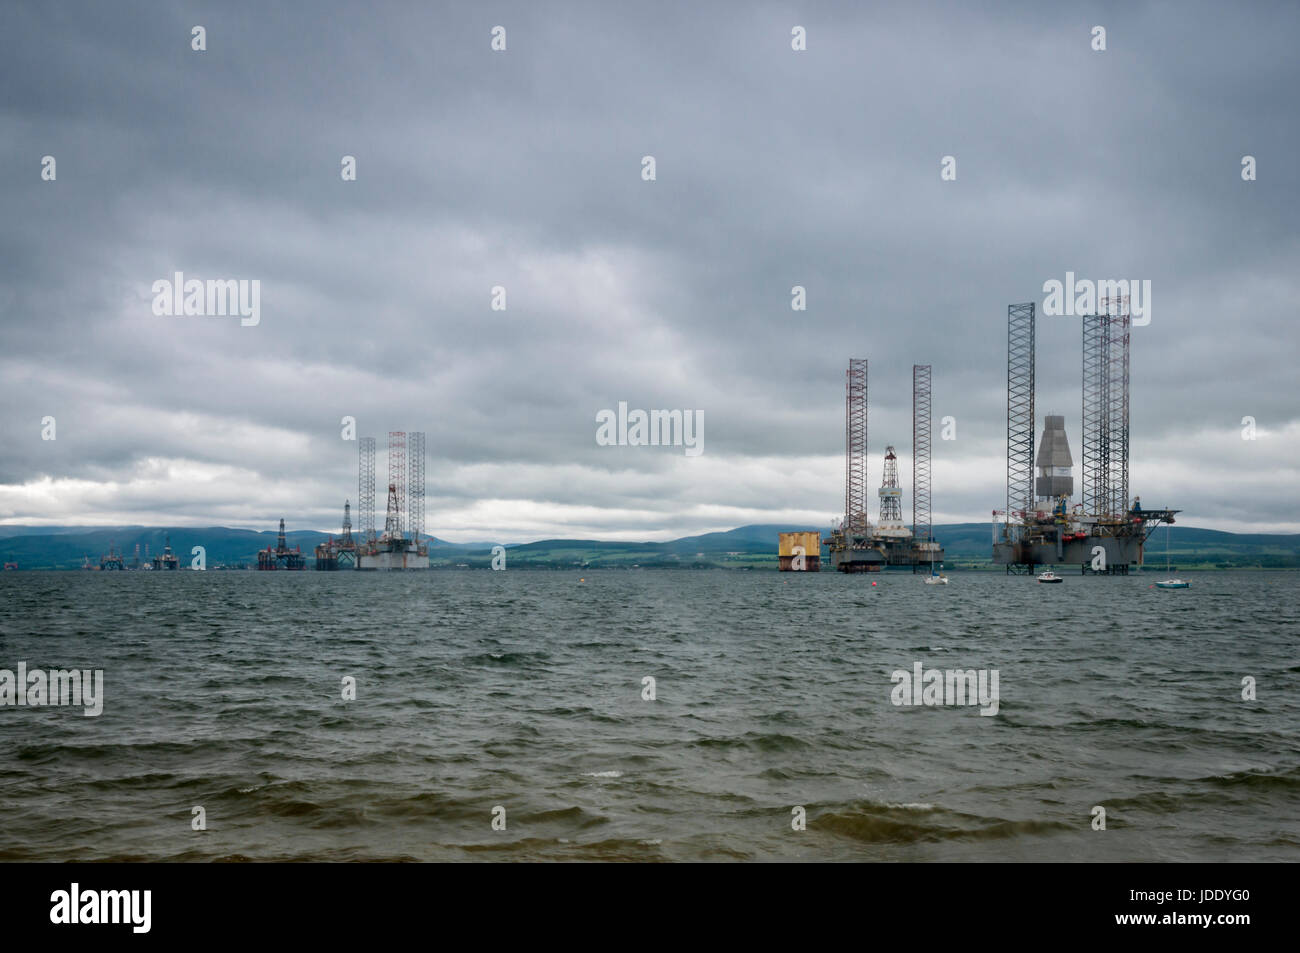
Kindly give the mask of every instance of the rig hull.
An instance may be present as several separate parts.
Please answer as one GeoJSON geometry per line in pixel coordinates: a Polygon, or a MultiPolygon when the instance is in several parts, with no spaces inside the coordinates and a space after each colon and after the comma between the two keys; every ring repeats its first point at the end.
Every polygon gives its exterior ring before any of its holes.
{"type": "Polygon", "coordinates": [[[881,559],[873,561],[869,559],[862,558],[860,554],[837,554],[832,560],[835,570],[844,573],[880,573],[885,562],[881,559]]]}
{"type": "Polygon", "coordinates": [[[381,553],[361,555],[358,569],[362,571],[389,571],[396,570],[429,569],[429,556],[413,553],[381,552],[381,553]]]}
{"type": "Polygon", "coordinates": [[[843,573],[879,573],[886,563],[886,556],[881,550],[868,543],[865,537],[851,537],[847,545],[833,546],[831,552],[831,563],[834,570],[843,573]]]}
{"type": "Polygon", "coordinates": [[[398,541],[381,541],[379,545],[360,553],[356,569],[363,571],[381,571],[426,570],[430,567],[427,549],[398,541]]]}
{"type": "Polygon", "coordinates": [[[1133,567],[1143,565],[1144,544],[1150,532],[1159,523],[1173,524],[1176,510],[1132,511],[1125,520],[1097,521],[1084,517],[1065,522],[1049,522],[1045,519],[1025,523],[995,524],[993,558],[995,565],[1006,565],[1010,572],[1028,572],[1033,566],[1078,565],[1083,573],[1127,575],[1133,567]]]}
{"type": "Polygon", "coordinates": [[[858,534],[846,535],[838,531],[833,533],[830,545],[831,566],[835,571],[849,573],[875,573],[887,566],[907,566],[915,570],[943,562],[944,549],[933,540],[918,540],[910,534],[896,536],[864,535],[858,534]]]}
{"type": "Polygon", "coordinates": [[[999,542],[994,544],[994,564],[1001,565],[1049,566],[1079,565],[1083,571],[1110,574],[1127,574],[1130,567],[1142,564],[1143,540],[1138,537],[1088,536],[1083,539],[1066,542],[1052,541],[1026,542],[999,542]],[[1098,547],[1104,555],[1103,569],[1092,570],[1093,561],[1099,556],[1098,547]]]}

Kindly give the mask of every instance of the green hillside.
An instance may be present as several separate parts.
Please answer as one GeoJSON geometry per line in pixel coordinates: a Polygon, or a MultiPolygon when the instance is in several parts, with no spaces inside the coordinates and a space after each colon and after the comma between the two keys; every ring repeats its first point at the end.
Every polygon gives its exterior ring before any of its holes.
{"type": "MultiPolygon", "coordinates": [[[[17,562],[20,569],[78,569],[88,556],[94,567],[111,545],[130,563],[139,543],[142,561],[146,543],[152,556],[161,553],[168,537],[183,567],[190,565],[192,546],[205,546],[208,569],[255,567],[257,550],[275,545],[277,533],[223,528],[157,528],[127,526],[106,528],[64,527],[6,527],[0,534],[0,554],[5,562],[17,562]]],[[[513,569],[624,568],[690,568],[775,569],[778,533],[808,529],[797,525],[756,524],[658,543],[560,539],[507,545],[507,566],[513,569]]],[[[1300,568],[1300,534],[1238,534],[1175,525],[1170,532],[1171,561],[1181,570],[1227,568],[1300,568]]],[[[987,523],[936,525],[933,533],[945,549],[945,566],[950,569],[991,569],[991,526],[987,523]]],[[[430,564],[435,568],[489,568],[493,542],[458,544],[435,539],[430,542],[430,564]]],[[[287,532],[287,545],[301,548],[311,566],[314,546],[327,538],[327,534],[311,531],[287,532]]],[[[1164,531],[1159,529],[1148,544],[1147,565],[1161,568],[1164,564],[1164,531]]]]}

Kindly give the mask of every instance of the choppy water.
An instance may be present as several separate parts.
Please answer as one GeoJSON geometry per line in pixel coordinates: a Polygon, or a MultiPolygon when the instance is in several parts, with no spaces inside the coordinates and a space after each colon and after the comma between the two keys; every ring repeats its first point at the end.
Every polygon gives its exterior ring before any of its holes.
{"type": "Polygon", "coordinates": [[[675,571],[585,572],[468,571],[412,575],[201,573],[157,574],[10,573],[1,575],[0,668],[103,668],[106,701],[98,719],[69,708],[0,708],[0,859],[7,860],[506,860],[1300,860],[1300,576],[1279,573],[1199,574],[1188,592],[1150,590],[1151,578],[1071,578],[1054,588],[996,575],[955,574],[949,587],[923,587],[920,578],[675,571]],[[999,670],[1000,712],[985,718],[974,708],[893,706],[890,673],[919,661],[928,667],[999,670]],[[192,806],[205,808],[208,831],[191,831],[192,806]],[[1257,701],[1241,700],[1243,676],[1257,679],[1257,701]],[[1107,808],[1107,831],[1091,829],[1093,806],[1107,808]],[[357,700],[341,699],[341,678],[357,678],[357,700]],[[656,701],[642,700],[642,677],[656,678],[656,701]],[[806,808],[807,830],[792,830],[793,806],[806,808]],[[506,830],[492,830],[492,809],[506,808],[506,830]]]}

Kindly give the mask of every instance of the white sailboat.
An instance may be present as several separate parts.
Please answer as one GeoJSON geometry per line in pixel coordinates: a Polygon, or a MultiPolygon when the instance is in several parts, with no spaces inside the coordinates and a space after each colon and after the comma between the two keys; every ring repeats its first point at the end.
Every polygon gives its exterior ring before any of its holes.
{"type": "MultiPolygon", "coordinates": [[[[1190,582],[1177,578],[1168,578],[1163,581],[1156,582],[1155,587],[1163,589],[1183,589],[1190,588],[1190,582]]],[[[1166,572],[1170,574],[1169,528],[1169,524],[1166,522],[1166,572]]]]}
{"type": "Polygon", "coordinates": [[[937,572],[934,567],[934,552],[932,548],[930,551],[930,575],[924,579],[926,585],[948,585],[948,579],[946,575],[937,572]]]}

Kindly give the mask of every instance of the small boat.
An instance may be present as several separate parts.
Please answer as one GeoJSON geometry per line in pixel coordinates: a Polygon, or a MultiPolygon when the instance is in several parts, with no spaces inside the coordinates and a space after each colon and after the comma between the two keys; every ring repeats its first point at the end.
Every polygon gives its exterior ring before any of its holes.
{"type": "Polygon", "coordinates": [[[1038,575],[1036,580],[1040,583],[1063,583],[1063,578],[1057,575],[1053,571],[1049,569],[1038,575]]]}
{"type": "MultiPolygon", "coordinates": [[[[1190,582],[1177,578],[1169,578],[1163,581],[1159,581],[1155,583],[1155,587],[1163,589],[1185,589],[1190,588],[1190,582]]],[[[1166,523],[1166,571],[1170,573],[1169,532],[1169,525],[1166,523]]]]}
{"type": "Polygon", "coordinates": [[[936,573],[930,576],[926,577],[924,581],[926,585],[948,585],[948,579],[945,575],[936,573]]]}

